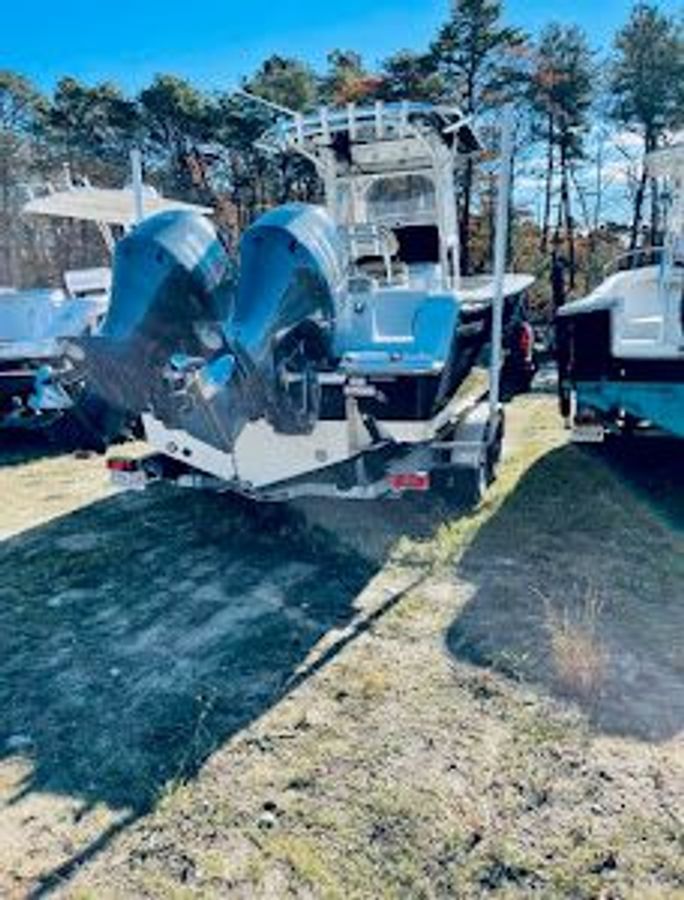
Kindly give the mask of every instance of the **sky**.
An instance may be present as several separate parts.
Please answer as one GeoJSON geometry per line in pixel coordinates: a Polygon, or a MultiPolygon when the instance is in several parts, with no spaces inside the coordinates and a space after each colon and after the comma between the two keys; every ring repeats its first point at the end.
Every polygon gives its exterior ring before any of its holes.
{"type": "MultiPolygon", "coordinates": [[[[111,79],[133,93],[147,84],[157,72],[170,72],[186,77],[205,89],[230,89],[243,76],[249,76],[264,58],[273,53],[300,57],[322,69],[327,51],[336,47],[360,51],[370,66],[399,49],[424,49],[451,8],[448,0],[353,0],[203,0],[194,4],[191,0],[56,0],[5,0],[0,21],[0,67],[21,72],[43,89],[50,89],[60,76],[68,74],[90,83],[111,79]]],[[[582,25],[597,48],[608,46],[615,29],[627,18],[631,4],[625,0],[507,0],[505,20],[534,33],[550,19],[582,25]]],[[[684,0],[661,0],[660,7],[671,13],[684,9],[684,0]]]]}

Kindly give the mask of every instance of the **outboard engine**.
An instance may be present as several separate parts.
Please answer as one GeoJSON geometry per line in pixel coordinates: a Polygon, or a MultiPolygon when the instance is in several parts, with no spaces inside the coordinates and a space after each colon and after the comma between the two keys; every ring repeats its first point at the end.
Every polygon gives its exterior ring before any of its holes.
{"type": "Polygon", "coordinates": [[[100,335],[81,343],[89,383],[109,405],[134,415],[149,411],[169,428],[181,429],[219,449],[229,452],[246,422],[264,417],[280,432],[307,433],[318,419],[319,395],[317,370],[329,360],[336,301],[344,279],[345,259],[333,220],[319,207],[292,204],[263,215],[246,233],[242,241],[239,277],[211,222],[194,213],[166,212],[145,221],[117,245],[110,310],[100,335]]]}

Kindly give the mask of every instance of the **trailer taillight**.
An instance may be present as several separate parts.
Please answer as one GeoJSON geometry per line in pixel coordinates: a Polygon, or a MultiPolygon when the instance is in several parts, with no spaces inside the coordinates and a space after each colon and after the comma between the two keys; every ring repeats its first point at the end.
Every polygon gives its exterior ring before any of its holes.
{"type": "Polygon", "coordinates": [[[519,342],[519,346],[520,350],[525,357],[529,358],[532,352],[534,343],[534,332],[532,326],[527,322],[523,322],[520,329],[519,342]]]}
{"type": "Polygon", "coordinates": [[[423,471],[417,472],[405,472],[393,474],[389,476],[389,482],[392,490],[396,492],[411,491],[427,491],[430,487],[430,473],[423,471]]]}
{"type": "Polygon", "coordinates": [[[114,472],[135,472],[138,468],[138,462],[137,460],[118,457],[113,457],[107,460],[106,465],[108,470],[114,472]]]}

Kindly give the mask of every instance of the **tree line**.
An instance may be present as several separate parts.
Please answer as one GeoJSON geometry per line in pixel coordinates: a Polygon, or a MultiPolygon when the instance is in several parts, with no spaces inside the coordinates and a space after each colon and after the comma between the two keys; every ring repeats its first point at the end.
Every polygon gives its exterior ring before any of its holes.
{"type": "MultiPolygon", "coordinates": [[[[535,39],[504,21],[501,0],[460,0],[427,47],[419,51],[400,50],[373,68],[354,50],[332,50],[322,73],[300,59],[271,55],[242,85],[246,90],[282,107],[304,112],[326,105],[402,99],[454,103],[477,121],[489,147],[482,164],[468,160],[459,174],[458,201],[463,271],[479,271],[490,254],[493,227],[496,117],[503,103],[514,102],[518,111],[516,175],[533,169],[539,215],[516,212],[510,253],[515,264],[543,272],[552,252],[563,256],[572,286],[587,273],[605,238],[608,213],[602,208],[601,159],[592,137],[602,127],[609,133],[628,133],[638,144],[638,160],[623,188],[630,201],[628,247],[657,244],[662,214],[658,192],[642,163],[644,155],[662,145],[673,131],[684,126],[684,16],[670,16],[649,3],[636,3],[603,56],[595,51],[587,34],[577,26],[550,22],[535,39]],[[596,182],[590,193],[582,180],[588,166],[596,167],[596,182]]],[[[204,91],[174,74],[160,74],[134,97],[112,82],[88,85],[68,76],[61,79],[50,94],[42,93],[20,73],[0,69],[0,285],[40,283],[70,266],[94,264],[97,253],[92,232],[84,224],[51,222],[39,225],[18,214],[28,185],[59,181],[66,173],[98,185],[120,186],[127,180],[129,150],[135,146],[143,148],[147,178],[167,194],[214,205],[221,226],[235,238],[254,217],[271,206],[292,198],[316,202],[322,189],[306,160],[269,158],[254,148],[254,140],[274,120],[269,110],[230,91],[204,91]]],[[[514,178],[513,213],[517,210],[514,178]]]]}

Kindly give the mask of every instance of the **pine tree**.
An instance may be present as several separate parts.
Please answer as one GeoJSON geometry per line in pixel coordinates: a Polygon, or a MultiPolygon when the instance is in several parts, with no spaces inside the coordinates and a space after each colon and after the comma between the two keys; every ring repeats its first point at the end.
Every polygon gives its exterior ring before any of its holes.
{"type": "Polygon", "coordinates": [[[594,87],[597,70],[585,33],[576,26],[566,26],[553,23],[545,28],[535,49],[535,58],[529,85],[529,99],[537,120],[537,130],[546,142],[546,166],[541,251],[546,253],[551,223],[552,191],[557,162],[560,179],[560,202],[558,208],[557,229],[563,228],[569,255],[571,287],[575,279],[575,259],[574,220],[570,185],[573,164],[584,156],[583,137],[588,127],[588,119],[594,97],[594,87]]]}
{"type": "MultiPolygon", "coordinates": [[[[611,63],[610,91],[613,99],[610,111],[614,120],[624,127],[634,130],[641,135],[645,155],[656,149],[667,132],[684,124],[684,28],[681,23],[663,13],[655,6],[640,3],[633,8],[630,18],[616,36],[611,63]]],[[[636,248],[642,221],[648,181],[647,169],[643,166],[640,181],[636,191],[631,232],[630,250],[636,248]]],[[[658,225],[657,194],[654,187],[652,194],[650,232],[653,243],[658,225]]]]}
{"type": "Polygon", "coordinates": [[[138,124],[138,112],[134,102],[124,97],[118,87],[110,83],[88,86],[71,77],[64,77],[59,81],[43,118],[43,136],[49,162],[54,167],[67,162],[74,176],[87,176],[94,182],[120,184],[128,173],[128,152],[135,141],[138,124]]]}
{"type": "MultiPolygon", "coordinates": [[[[311,68],[297,59],[273,56],[263,63],[257,72],[246,84],[247,89],[254,94],[279,105],[298,112],[309,112],[319,104],[319,81],[311,68]]],[[[283,155],[276,159],[266,160],[262,154],[255,155],[251,146],[244,151],[252,157],[252,164],[260,179],[258,205],[262,207],[274,203],[282,203],[292,199],[309,200],[317,192],[318,180],[311,162],[293,154],[283,155]]],[[[273,119],[259,116],[259,109],[243,109],[243,114],[251,115],[252,121],[248,127],[250,133],[261,132],[273,119]]]]}
{"type": "Polygon", "coordinates": [[[22,269],[19,252],[24,222],[19,215],[21,199],[18,192],[19,185],[29,178],[33,161],[33,138],[44,100],[30,82],[19,74],[6,70],[0,70],[0,285],[14,285],[22,281],[22,269]]]}
{"type": "Polygon", "coordinates": [[[444,84],[433,58],[430,54],[420,54],[404,49],[392,55],[383,62],[379,75],[381,80],[377,91],[379,98],[390,101],[438,101],[444,93],[444,84]]]}
{"type": "MultiPolygon", "coordinates": [[[[480,116],[501,103],[505,85],[510,79],[511,59],[521,52],[525,43],[525,35],[518,29],[502,25],[502,5],[500,0],[459,0],[450,19],[440,31],[431,48],[431,55],[436,70],[443,80],[445,98],[459,105],[466,115],[480,116]]],[[[468,274],[471,266],[471,212],[474,183],[474,163],[470,159],[465,162],[462,185],[461,234],[461,271],[468,274]]]]}
{"type": "MultiPolygon", "coordinates": [[[[145,141],[147,159],[161,171],[163,177],[167,180],[170,191],[196,197],[198,184],[193,176],[193,161],[197,158],[198,146],[212,137],[211,121],[212,101],[187,81],[172,75],[157,75],[152,84],[141,92],[138,99],[141,112],[141,126],[145,141]]],[[[201,196],[195,199],[206,199],[201,196]]]]}
{"type": "Polygon", "coordinates": [[[273,55],[264,61],[258,70],[247,83],[248,90],[272,102],[296,111],[306,111],[315,106],[318,98],[318,88],[316,76],[310,67],[297,59],[273,55]]]}

